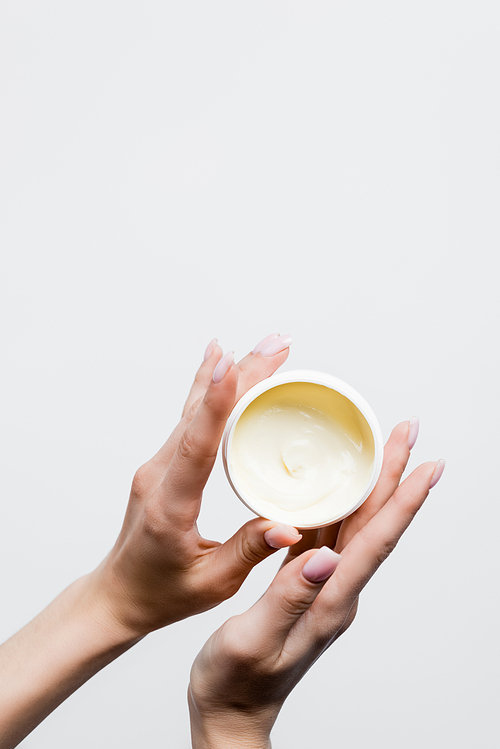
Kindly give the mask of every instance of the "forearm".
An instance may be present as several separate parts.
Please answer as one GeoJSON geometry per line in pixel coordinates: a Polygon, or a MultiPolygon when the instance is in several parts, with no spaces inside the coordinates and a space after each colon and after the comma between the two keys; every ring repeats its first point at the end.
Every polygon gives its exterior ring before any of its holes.
{"type": "Polygon", "coordinates": [[[88,679],[138,641],[131,640],[125,631],[121,631],[111,619],[92,587],[92,576],[86,576],[76,581],[65,590],[43,611],[32,621],[0,647],[0,744],[3,749],[12,749],[49,714],[88,679]]]}

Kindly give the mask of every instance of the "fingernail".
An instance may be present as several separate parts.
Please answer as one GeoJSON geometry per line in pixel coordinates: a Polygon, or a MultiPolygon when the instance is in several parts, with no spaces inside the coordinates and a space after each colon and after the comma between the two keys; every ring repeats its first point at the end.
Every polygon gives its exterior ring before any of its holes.
{"type": "Polygon", "coordinates": [[[430,482],[429,486],[429,490],[433,488],[438,482],[443,474],[445,468],[446,462],[443,458],[438,461],[430,482]]]}
{"type": "Polygon", "coordinates": [[[292,342],[292,337],[288,334],[284,334],[270,341],[270,342],[263,346],[259,353],[264,357],[271,357],[279,353],[284,350],[290,346],[292,342]]]}
{"type": "Polygon", "coordinates": [[[271,341],[279,337],[280,333],[274,333],[267,336],[263,339],[256,345],[252,351],[253,355],[259,353],[264,346],[271,341]]]}
{"type": "Polygon", "coordinates": [[[214,383],[219,383],[224,378],[234,361],[234,352],[230,351],[225,354],[218,363],[215,368],[213,375],[213,379],[214,383]]]}
{"type": "Polygon", "coordinates": [[[409,450],[411,451],[415,444],[417,440],[419,431],[419,417],[414,417],[409,421],[408,444],[409,450]]]}
{"type": "Polygon", "coordinates": [[[305,563],[302,569],[302,574],[309,582],[321,582],[327,579],[335,570],[342,556],[336,553],[328,547],[323,546],[305,563]]]}
{"type": "Polygon", "coordinates": [[[264,539],[269,546],[276,549],[280,549],[292,545],[301,538],[301,535],[294,527],[283,524],[279,524],[264,533],[264,539]],[[288,536],[287,540],[283,539],[288,536]]]}
{"type": "Polygon", "coordinates": [[[204,357],[204,361],[205,361],[210,357],[214,350],[218,342],[217,338],[214,338],[208,345],[205,352],[204,357]]]}

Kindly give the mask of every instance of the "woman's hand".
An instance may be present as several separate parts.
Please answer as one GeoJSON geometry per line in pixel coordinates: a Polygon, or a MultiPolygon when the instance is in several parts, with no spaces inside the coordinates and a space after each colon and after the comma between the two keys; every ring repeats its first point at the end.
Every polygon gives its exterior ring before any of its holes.
{"type": "Polygon", "coordinates": [[[32,621],[0,647],[0,744],[3,749],[12,749],[55,708],[88,679],[152,630],[215,605],[235,592],[255,564],[275,550],[296,542],[301,537],[295,529],[261,519],[251,520],[225,544],[204,540],[195,528],[203,489],[211,471],[225,422],[237,399],[251,386],[270,375],[286,360],[291,339],[277,334],[268,337],[236,366],[231,353],[224,356],[215,340],[208,348],[188,398],[183,418],[163,448],[136,473],[123,527],[114,548],[96,571],[75,581],[32,621]]]}
{"type": "Polygon", "coordinates": [[[136,472],[122,530],[112,551],[96,571],[89,578],[91,594],[97,596],[112,621],[134,639],[151,631],[210,608],[233,595],[256,564],[279,548],[295,543],[301,537],[295,529],[258,518],[246,523],[232,538],[222,544],[200,537],[196,524],[204,488],[213,466],[226,421],[238,399],[252,386],[275,372],[288,356],[290,337],[274,334],[266,338],[236,366],[231,352],[222,357],[222,351],[215,340],[209,345],[185,406],[183,418],[159,452],[136,472]]]}
{"type": "Polygon", "coordinates": [[[400,483],[415,436],[415,426],[406,422],[395,428],[385,448],[383,469],[379,480],[371,495],[357,511],[341,523],[309,534],[297,544],[264,596],[248,611],[227,621],[208,641],[193,664],[189,694],[194,749],[250,747],[257,749],[270,747],[269,734],[284,700],[317,658],[346,630],[353,620],[360,592],[374,573],[394,548],[444,470],[444,461],[426,463],[417,468],[406,480],[400,483]],[[321,549],[303,549],[308,545],[321,544],[321,549]],[[298,557],[295,552],[302,545],[302,552],[298,557]]]}

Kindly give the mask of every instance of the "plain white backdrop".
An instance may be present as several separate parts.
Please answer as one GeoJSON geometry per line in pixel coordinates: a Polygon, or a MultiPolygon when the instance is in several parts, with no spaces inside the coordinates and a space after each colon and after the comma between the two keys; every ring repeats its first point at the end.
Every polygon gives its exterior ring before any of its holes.
{"type": "MultiPolygon", "coordinates": [[[[85,3],[3,0],[0,7],[0,112],[1,372],[0,637],[6,639],[36,614],[68,583],[98,565],[118,534],[134,470],[154,452],[174,427],[195,371],[212,336],[240,358],[270,331],[291,332],[294,342],[286,368],[315,368],[341,377],[361,392],[377,413],[386,438],[397,421],[420,415],[422,429],[410,464],[446,457],[446,473],[396,550],[365,591],[356,623],[307,675],[284,706],[273,735],[275,749],[330,746],[360,749],[485,748],[498,746],[498,451],[499,437],[498,276],[500,168],[499,46],[500,12],[494,1],[422,0],[263,1],[89,0],[85,3]]],[[[185,695],[190,664],[206,638],[231,614],[244,610],[261,594],[280,562],[276,557],[256,569],[236,597],[212,611],[153,634],[87,683],[24,741],[25,749],[190,747],[185,695]]],[[[218,463],[206,492],[199,529],[222,541],[251,516],[233,495],[218,463]]]]}

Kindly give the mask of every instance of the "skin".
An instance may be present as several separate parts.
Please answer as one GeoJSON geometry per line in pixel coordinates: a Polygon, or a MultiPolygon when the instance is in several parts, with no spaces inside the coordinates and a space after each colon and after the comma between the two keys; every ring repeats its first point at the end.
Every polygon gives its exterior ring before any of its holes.
{"type": "MultiPolygon", "coordinates": [[[[223,544],[202,538],[195,524],[201,507],[202,493],[213,467],[226,422],[236,402],[249,388],[275,372],[288,356],[288,349],[270,358],[249,354],[237,366],[232,365],[220,383],[213,383],[214,368],[222,356],[222,350],[217,346],[200,368],[185,406],[182,420],[169,439],[153,458],[136,472],[122,530],[113,550],[93,576],[95,585],[114,618],[133,637],[140,637],[154,630],[211,608],[234,594],[254,566],[274,551],[264,540],[264,533],[278,524],[259,518],[249,521],[231,538],[223,544]]],[[[290,529],[281,539],[281,545],[296,542],[298,535],[290,529]]]]}
{"type": "Polygon", "coordinates": [[[211,345],[209,355],[199,369],[185,406],[182,419],[162,448],[135,475],[122,529],[112,550],[96,570],[73,583],[30,623],[0,647],[0,743],[3,749],[13,748],[56,707],[90,677],[153,630],[209,609],[234,594],[254,566],[279,548],[296,542],[300,537],[296,530],[259,518],[249,521],[231,538],[224,543],[203,539],[196,527],[204,487],[212,469],[226,420],[238,399],[252,386],[275,372],[288,356],[288,346],[270,357],[251,352],[237,365],[231,362],[219,382],[214,382],[214,372],[223,355],[219,345],[211,345]],[[270,532],[273,545],[269,546],[263,534],[270,532]]]}
{"type": "Polygon", "coordinates": [[[425,463],[400,482],[410,455],[408,444],[409,421],[395,427],[385,447],[383,467],[378,483],[370,496],[358,510],[342,522],[320,530],[304,532],[303,539],[290,550],[283,566],[264,596],[248,611],[227,621],[207,642],[193,664],[188,695],[194,749],[236,748],[269,749],[271,729],[287,696],[314,663],[350,626],[356,614],[359,594],[376,571],[393,550],[428,495],[434,472],[442,470],[436,462],[425,463]],[[332,550],[322,564],[323,573],[329,578],[325,581],[313,582],[304,576],[306,564],[323,545],[332,550]]]}

